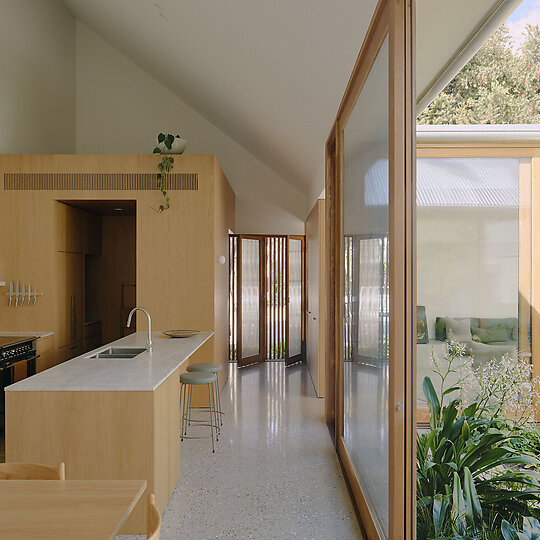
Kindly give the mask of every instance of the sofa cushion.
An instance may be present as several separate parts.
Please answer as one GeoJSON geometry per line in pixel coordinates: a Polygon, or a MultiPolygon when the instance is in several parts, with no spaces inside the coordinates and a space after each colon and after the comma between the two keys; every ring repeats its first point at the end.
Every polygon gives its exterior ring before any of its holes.
{"type": "Polygon", "coordinates": [[[518,323],[518,319],[513,317],[508,318],[479,318],[479,324],[473,326],[478,326],[481,328],[490,328],[498,326],[503,326],[509,329],[509,334],[518,323]]]}
{"type": "Polygon", "coordinates": [[[470,343],[472,339],[471,330],[470,319],[465,319],[459,320],[448,317],[446,319],[446,329],[447,339],[451,341],[459,341],[465,343],[470,343]]]}
{"type": "MultiPolygon", "coordinates": [[[[490,329],[494,327],[506,327],[508,335],[502,340],[496,340],[501,342],[513,341],[517,341],[518,333],[518,320],[516,317],[500,318],[452,317],[455,320],[459,321],[469,319],[470,321],[471,328],[474,327],[484,329],[490,329]]],[[[435,324],[435,339],[439,341],[444,341],[447,339],[446,324],[447,317],[436,317],[435,324]]]]}
{"type": "MultiPolygon", "coordinates": [[[[446,328],[446,321],[447,317],[436,317],[435,324],[435,339],[439,341],[444,341],[447,339],[446,328]]],[[[470,317],[452,317],[452,319],[459,321],[465,320],[469,320],[471,326],[480,326],[478,318],[470,317]]]]}
{"type": "Polygon", "coordinates": [[[478,336],[480,342],[485,343],[505,343],[511,340],[511,331],[505,326],[502,325],[492,326],[493,327],[485,328],[471,327],[471,332],[474,336],[478,336]]]}

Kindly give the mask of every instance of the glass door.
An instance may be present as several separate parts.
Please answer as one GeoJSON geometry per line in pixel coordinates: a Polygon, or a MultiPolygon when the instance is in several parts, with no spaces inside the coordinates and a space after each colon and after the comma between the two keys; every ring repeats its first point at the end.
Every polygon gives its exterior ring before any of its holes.
{"type": "Polygon", "coordinates": [[[305,344],[304,333],[305,329],[304,320],[305,309],[304,286],[304,274],[305,270],[304,255],[304,238],[297,236],[288,236],[287,260],[287,300],[287,352],[285,360],[287,365],[289,365],[303,361],[305,344]]]}
{"type": "Polygon", "coordinates": [[[328,383],[335,386],[334,410],[327,410],[328,423],[335,426],[335,442],[369,540],[414,538],[415,509],[414,422],[415,415],[414,370],[416,311],[414,291],[415,271],[413,252],[415,141],[415,106],[413,61],[413,3],[380,0],[352,75],[327,144],[327,258],[329,262],[327,357],[331,357],[328,383]]]}
{"type": "Polygon", "coordinates": [[[238,348],[237,361],[239,367],[264,361],[263,350],[263,325],[262,262],[262,238],[257,236],[239,235],[237,258],[238,262],[238,307],[237,314],[238,318],[237,331],[238,348]]]}
{"type": "Polygon", "coordinates": [[[239,367],[267,360],[285,361],[288,366],[305,360],[306,323],[306,270],[305,237],[301,235],[230,235],[230,289],[229,294],[231,323],[229,329],[230,351],[230,361],[237,361],[239,367]]]}

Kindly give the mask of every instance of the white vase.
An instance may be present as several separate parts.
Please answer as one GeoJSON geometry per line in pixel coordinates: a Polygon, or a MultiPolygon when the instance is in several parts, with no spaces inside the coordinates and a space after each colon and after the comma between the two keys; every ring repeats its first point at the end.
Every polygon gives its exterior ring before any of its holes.
{"type": "Polygon", "coordinates": [[[166,147],[164,142],[160,143],[156,142],[157,145],[160,149],[162,154],[183,154],[185,150],[187,145],[187,141],[180,137],[175,137],[170,150],[166,147]]]}

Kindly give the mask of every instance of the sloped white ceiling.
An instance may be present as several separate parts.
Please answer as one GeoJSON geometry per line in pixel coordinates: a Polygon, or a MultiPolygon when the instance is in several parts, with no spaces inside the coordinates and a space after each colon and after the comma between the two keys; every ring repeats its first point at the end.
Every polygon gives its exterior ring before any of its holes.
{"type": "MultiPolygon", "coordinates": [[[[307,197],[323,187],[322,168],[324,145],[376,5],[376,0],[221,0],[63,0],[75,16],[240,144],[307,197]]],[[[417,8],[417,78],[419,95],[460,48],[484,17],[502,0],[452,0],[419,0],[417,8]]]]}
{"type": "Polygon", "coordinates": [[[230,0],[224,1],[130,0],[65,0],[73,14],[245,147],[293,185],[305,191],[317,171],[326,138],[376,4],[376,0],[336,0],[329,2],[306,0],[230,0]]]}

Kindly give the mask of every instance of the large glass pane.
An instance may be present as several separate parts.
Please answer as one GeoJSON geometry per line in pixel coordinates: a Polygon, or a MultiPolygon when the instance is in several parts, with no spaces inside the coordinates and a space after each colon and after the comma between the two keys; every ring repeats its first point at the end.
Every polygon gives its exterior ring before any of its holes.
{"type": "Polygon", "coordinates": [[[260,240],[243,238],[241,246],[241,278],[242,304],[241,308],[242,326],[242,358],[246,358],[259,354],[260,350],[260,338],[259,338],[260,326],[260,240]]]}
{"type": "Polygon", "coordinates": [[[388,537],[388,370],[389,366],[388,345],[388,242],[389,220],[388,125],[388,38],[386,38],[372,67],[344,131],[343,218],[344,223],[345,283],[345,322],[344,411],[344,438],[364,494],[382,536],[388,537]]]}
{"type": "Polygon", "coordinates": [[[301,354],[302,336],[302,240],[290,239],[289,242],[289,334],[289,357],[297,356],[301,354]]]}
{"type": "MultiPolygon", "coordinates": [[[[445,347],[446,340],[457,340],[466,346],[465,355],[456,361],[446,380],[447,388],[458,385],[470,366],[477,372],[494,358],[498,364],[504,356],[514,358],[520,356],[530,358],[531,239],[531,168],[529,159],[511,158],[419,158],[417,166],[417,266],[418,291],[417,366],[419,413],[428,416],[421,381],[429,375],[437,388],[441,378],[432,371],[438,365],[443,372],[448,369],[445,347]]],[[[466,382],[469,399],[475,398],[478,387],[474,377],[468,377],[466,382]]]]}

